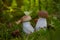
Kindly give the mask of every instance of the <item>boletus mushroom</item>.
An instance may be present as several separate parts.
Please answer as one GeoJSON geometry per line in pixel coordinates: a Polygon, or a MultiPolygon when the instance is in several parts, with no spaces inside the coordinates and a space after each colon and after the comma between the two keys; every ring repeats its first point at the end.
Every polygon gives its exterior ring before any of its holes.
{"type": "Polygon", "coordinates": [[[46,30],[47,26],[47,23],[48,13],[49,12],[45,11],[42,10],[38,12],[39,19],[38,20],[35,28],[36,30],[37,31],[41,29],[46,30]]]}
{"type": "Polygon", "coordinates": [[[34,29],[31,24],[30,21],[32,18],[29,16],[23,16],[22,18],[23,30],[26,34],[30,34],[34,32],[34,29]]]}

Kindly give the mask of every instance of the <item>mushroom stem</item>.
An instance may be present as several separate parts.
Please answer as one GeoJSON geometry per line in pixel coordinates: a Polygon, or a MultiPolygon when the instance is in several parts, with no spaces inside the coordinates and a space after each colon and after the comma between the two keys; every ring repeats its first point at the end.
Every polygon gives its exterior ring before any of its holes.
{"type": "Polygon", "coordinates": [[[34,28],[32,26],[30,22],[23,22],[23,30],[26,34],[30,34],[34,32],[34,28]]]}
{"type": "Polygon", "coordinates": [[[36,27],[35,26],[36,31],[40,30],[41,28],[45,30],[47,27],[47,22],[46,18],[39,18],[37,22],[36,27]]]}

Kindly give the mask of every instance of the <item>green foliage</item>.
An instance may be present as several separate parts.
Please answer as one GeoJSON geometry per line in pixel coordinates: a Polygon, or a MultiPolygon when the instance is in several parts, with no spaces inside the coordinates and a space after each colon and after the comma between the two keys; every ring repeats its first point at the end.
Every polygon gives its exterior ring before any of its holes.
{"type": "Polygon", "coordinates": [[[0,0],[0,40],[60,40],[60,37],[59,39],[60,35],[60,0],[0,0]],[[15,21],[19,20],[21,17],[25,15],[24,12],[24,11],[28,10],[26,11],[32,11],[32,13],[30,15],[32,18],[31,22],[34,27],[35,25],[35,24],[33,19],[38,18],[38,15],[37,14],[39,10],[47,10],[49,14],[50,18],[49,19],[49,23],[53,25],[54,25],[54,27],[56,30],[55,31],[51,29],[46,31],[45,32],[42,28],[40,31],[32,33],[33,34],[27,35],[25,34],[22,29],[22,24],[17,25],[16,23],[15,25],[15,21]],[[14,37],[11,35],[11,31],[12,33],[15,29],[16,31],[18,28],[20,33],[19,37],[12,38],[14,37]],[[9,25],[10,22],[12,25],[9,25]]]}

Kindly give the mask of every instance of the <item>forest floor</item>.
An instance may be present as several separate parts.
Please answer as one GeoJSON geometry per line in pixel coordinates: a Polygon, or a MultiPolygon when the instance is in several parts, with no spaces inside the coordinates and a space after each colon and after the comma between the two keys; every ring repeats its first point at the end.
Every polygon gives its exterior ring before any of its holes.
{"type": "Polygon", "coordinates": [[[45,31],[41,29],[40,31],[32,33],[33,34],[28,35],[24,34],[21,27],[19,26],[21,25],[14,25],[13,28],[8,28],[7,29],[6,24],[0,24],[0,40],[60,40],[60,21],[58,20],[52,20],[54,24],[53,23],[55,30],[51,29],[45,31]],[[17,37],[13,37],[11,34],[12,31],[17,29],[18,29],[19,29],[20,33],[21,34],[17,37]]]}

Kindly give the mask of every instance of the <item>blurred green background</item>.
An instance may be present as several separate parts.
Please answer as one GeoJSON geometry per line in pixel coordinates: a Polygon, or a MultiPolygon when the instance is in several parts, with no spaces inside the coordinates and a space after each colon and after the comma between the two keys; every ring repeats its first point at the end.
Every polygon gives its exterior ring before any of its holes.
{"type": "Polygon", "coordinates": [[[60,0],[0,0],[0,40],[60,40],[60,0]],[[19,20],[21,17],[25,15],[24,12],[25,11],[31,11],[33,12],[29,15],[32,17],[32,20],[31,22],[34,27],[35,25],[33,18],[34,19],[38,18],[38,15],[37,14],[39,10],[44,10],[48,11],[49,15],[49,24],[52,24],[54,26],[55,30],[55,31],[51,29],[50,29],[46,31],[41,30],[37,32],[35,32],[27,36],[22,30],[22,24],[20,23],[19,25],[15,24],[15,21],[19,20]],[[16,30],[19,30],[19,34],[20,34],[18,37],[14,37],[10,34],[14,31],[16,30]]]}

